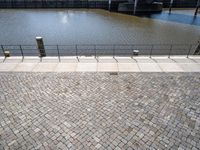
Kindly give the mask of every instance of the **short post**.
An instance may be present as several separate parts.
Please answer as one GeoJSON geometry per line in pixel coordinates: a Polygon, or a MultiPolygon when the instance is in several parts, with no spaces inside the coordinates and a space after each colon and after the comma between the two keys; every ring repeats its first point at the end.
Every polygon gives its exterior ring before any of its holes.
{"type": "Polygon", "coordinates": [[[57,44],[56,48],[57,46],[57,50],[59,61],[60,62],[61,62],[59,49],[59,46],[57,44]]]}
{"type": "Polygon", "coordinates": [[[22,59],[24,59],[24,55],[23,50],[21,45],[19,45],[22,57],[22,59]]]}
{"type": "Polygon", "coordinates": [[[39,53],[39,57],[45,57],[46,55],[45,49],[44,46],[43,38],[41,37],[36,37],[37,46],[39,53]]]}
{"type": "Polygon", "coordinates": [[[3,45],[1,45],[1,48],[3,52],[5,58],[8,57],[10,57],[10,51],[4,49],[3,45]]]}
{"type": "Polygon", "coordinates": [[[137,50],[133,50],[133,54],[134,56],[138,56],[139,54],[139,50],[135,49],[137,50]]]}

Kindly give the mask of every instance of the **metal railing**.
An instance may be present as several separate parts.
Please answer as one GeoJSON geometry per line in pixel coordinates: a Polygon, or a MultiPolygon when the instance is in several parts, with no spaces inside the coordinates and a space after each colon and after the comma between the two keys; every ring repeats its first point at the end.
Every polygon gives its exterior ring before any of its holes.
{"type": "MultiPolygon", "coordinates": [[[[124,44],[113,44],[115,45],[107,44],[77,44],[75,45],[45,45],[45,50],[46,56],[55,56],[59,58],[59,60],[64,56],[77,56],[75,57],[84,56],[92,56],[96,57],[105,56],[110,56],[114,57],[118,56],[127,57],[133,57],[134,55],[134,51],[136,50],[140,51],[138,56],[146,56],[150,57],[157,56],[166,56],[170,57],[176,55],[180,55],[188,57],[192,55],[194,55],[195,50],[196,50],[198,45],[196,44],[134,44],[130,45],[124,44]]],[[[9,52],[11,57],[14,56],[19,56],[23,58],[27,56],[39,56],[39,52],[37,46],[35,45],[1,45],[0,50],[0,56],[6,57],[5,56],[5,51],[9,52]]]]}

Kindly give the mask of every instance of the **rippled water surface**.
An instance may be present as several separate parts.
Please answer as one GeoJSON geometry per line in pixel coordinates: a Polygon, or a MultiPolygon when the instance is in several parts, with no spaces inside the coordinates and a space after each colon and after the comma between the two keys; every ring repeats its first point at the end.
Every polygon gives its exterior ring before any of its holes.
{"type": "Polygon", "coordinates": [[[0,44],[35,44],[35,36],[42,36],[44,39],[46,44],[131,44],[138,43],[136,44],[163,43],[179,43],[183,44],[188,43],[195,43],[199,40],[200,30],[200,26],[173,22],[162,20],[139,17],[116,13],[112,13],[105,10],[85,9],[73,9],[69,10],[65,9],[36,9],[38,10],[30,9],[2,9],[0,12],[0,44]]]}

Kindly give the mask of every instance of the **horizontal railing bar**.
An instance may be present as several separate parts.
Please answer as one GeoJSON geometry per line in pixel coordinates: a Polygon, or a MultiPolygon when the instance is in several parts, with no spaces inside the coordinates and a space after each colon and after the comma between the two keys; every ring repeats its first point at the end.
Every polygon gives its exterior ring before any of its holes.
{"type": "MultiPolygon", "coordinates": [[[[196,45],[196,43],[186,44],[178,44],[174,43],[176,44],[166,43],[165,44],[82,44],[68,45],[57,45],[60,46],[72,46],[81,45],[79,46],[84,45],[82,46],[86,45],[90,46],[99,45],[107,45],[114,46],[115,45],[115,46],[119,45],[120,47],[120,45],[125,46],[140,45],[145,45],[143,46],[148,45],[196,45]]],[[[36,45],[24,45],[18,44],[18,45],[14,45],[10,44],[12,45],[4,44],[6,45],[2,44],[0,45],[7,46],[18,46],[19,48],[19,45],[23,46],[35,46],[36,48],[36,45]]],[[[45,44],[45,46],[56,46],[56,43],[55,45],[51,44],[53,45],[45,44]]]]}

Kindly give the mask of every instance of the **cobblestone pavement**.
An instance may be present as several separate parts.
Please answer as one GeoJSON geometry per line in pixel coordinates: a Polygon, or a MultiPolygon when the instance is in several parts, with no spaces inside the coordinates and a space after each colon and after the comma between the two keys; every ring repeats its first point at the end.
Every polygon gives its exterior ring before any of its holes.
{"type": "Polygon", "coordinates": [[[14,73],[0,73],[0,149],[23,149],[27,150],[32,149],[50,149],[54,150],[59,149],[84,149],[88,150],[103,149],[129,150],[134,149],[176,149],[181,150],[186,149],[195,150],[200,149],[200,73],[121,73],[117,75],[113,73],[14,73]]]}

